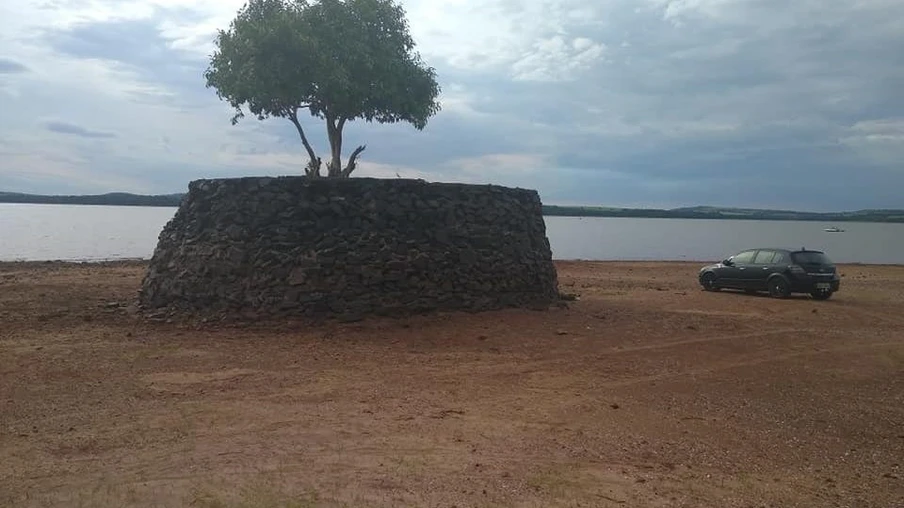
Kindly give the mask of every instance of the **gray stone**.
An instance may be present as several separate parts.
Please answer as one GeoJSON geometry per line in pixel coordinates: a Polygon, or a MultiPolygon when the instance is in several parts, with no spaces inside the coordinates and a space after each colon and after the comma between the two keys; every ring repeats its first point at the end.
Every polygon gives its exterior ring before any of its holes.
{"type": "Polygon", "coordinates": [[[292,271],[289,277],[288,283],[292,286],[297,286],[305,284],[308,278],[306,269],[299,267],[292,271]]]}
{"type": "Polygon", "coordinates": [[[558,300],[558,285],[537,192],[486,185],[445,184],[401,179],[309,179],[297,177],[200,180],[190,183],[189,191],[172,220],[163,229],[139,294],[140,306],[148,312],[201,315],[215,320],[226,313],[237,318],[288,315],[358,319],[367,315],[401,315],[440,310],[478,311],[507,307],[547,307],[558,300]]]}

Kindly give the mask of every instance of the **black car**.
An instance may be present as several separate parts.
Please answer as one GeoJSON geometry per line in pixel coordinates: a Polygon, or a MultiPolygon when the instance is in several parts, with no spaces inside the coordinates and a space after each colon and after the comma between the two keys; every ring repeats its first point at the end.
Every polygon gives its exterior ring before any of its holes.
{"type": "Polygon", "coordinates": [[[716,264],[703,267],[699,273],[699,282],[705,290],[716,291],[723,288],[744,290],[751,293],[766,291],[773,297],[783,298],[795,293],[806,293],[819,300],[829,299],[840,287],[840,280],[834,263],[821,251],[803,249],[799,250],[761,248],[742,251],[716,264]]]}

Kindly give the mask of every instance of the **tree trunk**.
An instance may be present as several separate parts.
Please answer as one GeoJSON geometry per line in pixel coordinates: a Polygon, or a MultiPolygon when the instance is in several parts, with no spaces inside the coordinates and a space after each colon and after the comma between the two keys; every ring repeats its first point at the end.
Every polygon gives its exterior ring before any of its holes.
{"type": "Polygon", "coordinates": [[[342,130],[345,120],[341,118],[337,124],[335,119],[327,114],[326,119],[327,129],[331,150],[331,159],[328,166],[328,177],[342,177],[341,163],[342,141],[342,130]]]}
{"type": "Polygon", "coordinates": [[[329,169],[328,173],[330,177],[344,178],[348,178],[355,169],[358,157],[365,150],[366,146],[359,146],[354,150],[349,159],[344,169],[341,164],[342,141],[342,132],[347,119],[344,117],[340,117],[337,122],[335,118],[327,116],[327,126],[331,147],[332,159],[329,165],[329,169]]]}
{"type": "Polygon", "coordinates": [[[322,163],[321,159],[317,156],[309,142],[297,117],[297,109],[287,116],[296,128],[309,157],[309,161],[305,169],[305,175],[313,178],[320,177],[320,170],[322,163]]]}

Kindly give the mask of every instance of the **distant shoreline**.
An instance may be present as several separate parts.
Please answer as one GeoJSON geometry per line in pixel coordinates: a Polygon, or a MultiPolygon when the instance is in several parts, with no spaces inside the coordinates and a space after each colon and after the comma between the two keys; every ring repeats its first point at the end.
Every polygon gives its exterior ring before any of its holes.
{"type": "MultiPolygon", "coordinates": [[[[884,210],[863,210],[844,212],[806,212],[781,210],[729,208],[703,206],[671,209],[618,208],[614,207],[543,205],[543,215],[553,217],[590,217],[680,219],[743,220],[843,222],[904,223],[904,210],[894,209],[884,210]]],[[[114,206],[179,207],[184,194],[152,195],[142,195],[126,193],[113,193],[97,195],[40,195],[17,193],[0,192],[0,203],[114,206]]]]}
{"type": "Polygon", "coordinates": [[[154,195],[142,195],[126,193],[112,193],[97,195],[40,195],[17,193],[0,192],[0,203],[25,204],[49,204],[72,205],[129,206],[178,207],[184,194],[154,195]]]}
{"type": "Polygon", "coordinates": [[[781,210],[726,208],[701,206],[685,208],[668,209],[619,208],[575,206],[543,205],[543,216],[584,217],[632,218],[680,219],[739,220],[829,222],[904,223],[904,210],[862,210],[846,212],[804,212],[781,210]]]}

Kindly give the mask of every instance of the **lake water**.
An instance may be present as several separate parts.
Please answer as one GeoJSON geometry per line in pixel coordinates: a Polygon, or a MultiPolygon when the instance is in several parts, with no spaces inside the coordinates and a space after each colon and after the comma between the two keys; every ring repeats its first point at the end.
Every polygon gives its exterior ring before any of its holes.
{"type": "MultiPolygon", "coordinates": [[[[546,217],[547,232],[555,259],[619,260],[674,260],[715,261],[740,250],[758,246],[823,249],[837,262],[886,263],[904,264],[904,224],[840,223],[845,233],[827,233],[822,230],[831,225],[818,222],[608,218],[546,217]]],[[[148,258],[152,255],[160,231],[175,212],[175,208],[10,204],[0,204],[0,261],[21,260],[92,260],[148,258]]]]}

